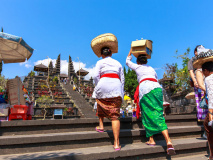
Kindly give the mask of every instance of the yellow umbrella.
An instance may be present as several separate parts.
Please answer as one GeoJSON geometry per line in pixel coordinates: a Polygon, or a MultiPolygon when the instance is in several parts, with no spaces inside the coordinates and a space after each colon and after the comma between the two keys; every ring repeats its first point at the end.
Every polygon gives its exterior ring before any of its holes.
{"type": "Polygon", "coordinates": [[[129,96],[125,95],[124,98],[125,102],[127,100],[131,100],[131,98],[129,96]]]}

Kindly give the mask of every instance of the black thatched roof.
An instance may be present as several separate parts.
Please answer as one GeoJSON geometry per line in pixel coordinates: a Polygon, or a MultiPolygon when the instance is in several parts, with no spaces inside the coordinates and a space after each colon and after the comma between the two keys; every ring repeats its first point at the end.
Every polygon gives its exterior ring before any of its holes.
{"type": "Polygon", "coordinates": [[[86,76],[89,72],[81,68],[81,69],[76,72],[77,75],[81,74],[79,75],[81,76],[86,76]],[[80,73],[79,74],[79,72],[80,72],[80,73]]]}
{"type": "Polygon", "coordinates": [[[67,78],[69,76],[66,74],[60,74],[60,77],[63,78],[67,78]]]}
{"type": "Polygon", "coordinates": [[[48,67],[44,65],[41,63],[41,64],[34,66],[34,71],[48,72],[48,67]]]}

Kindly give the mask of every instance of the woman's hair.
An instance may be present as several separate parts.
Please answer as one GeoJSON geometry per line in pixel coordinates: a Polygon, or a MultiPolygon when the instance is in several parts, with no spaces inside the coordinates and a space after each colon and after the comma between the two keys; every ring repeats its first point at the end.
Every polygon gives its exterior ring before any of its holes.
{"type": "Polygon", "coordinates": [[[202,66],[202,67],[203,72],[206,68],[207,71],[213,72],[213,61],[208,61],[210,62],[205,62],[202,66]]]}
{"type": "Polygon", "coordinates": [[[109,47],[103,47],[101,50],[101,55],[108,56],[110,56],[112,52],[111,51],[109,47]]]}
{"type": "Polygon", "coordinates": [[[139,55],[137,58],[137,63],[140,64],[147,64],[147,56],[145,55],[139,55]]]}
{"type": "Polygon", "coordinates": [[[197,52],[197,48],[202,45],[197,45],[194,50],[194,53],[197,52]]]}

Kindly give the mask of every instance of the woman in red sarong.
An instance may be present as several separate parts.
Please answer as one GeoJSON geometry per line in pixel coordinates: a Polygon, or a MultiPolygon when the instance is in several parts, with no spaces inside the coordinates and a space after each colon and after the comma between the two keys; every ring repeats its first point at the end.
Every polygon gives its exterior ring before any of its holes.
{"type": "Polygon", "coordinates": [[[124,95],[124,75],[122,65],[116,60],[111,58],[112,54],[111,50],[107,47],[102,47],[101,52],[102,59],[98,61],[95,68],[94,79],[96,87],[95,87],[92,98],[96,98],[97,104],[97,114],[99,118],[99,125],[100,126],[96,127],[96,131],[100,132],[104,132],[104,127],[103,122],[104,116],[112,121],[112,127],[114,138],[114,146],[113,146],[116,151],[121,149],[119,141],[120,125],[120,108],[122,103],[122,99],[124,95]]]}

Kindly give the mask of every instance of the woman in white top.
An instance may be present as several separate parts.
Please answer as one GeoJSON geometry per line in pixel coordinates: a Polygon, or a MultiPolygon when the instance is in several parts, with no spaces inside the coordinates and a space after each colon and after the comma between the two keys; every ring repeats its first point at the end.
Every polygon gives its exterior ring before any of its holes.
{"type": "Polygon", "coordinates": [[[209,111],[207,115],[206,116],[204,123],[204,127],[207,134],[207,137],[209,145],[210,155],[209,159],[212,160],[213,160],[213,62],[211,61],[209,62],[207,62],[202,65],[202,71],[205,77],[206,77],[205,80],[206,88],[206,92],[208,96],[208,111],[209,111]]]}
{"type": "Polygon", "coordinates": [[[97,114],[99,118],[99,125],[100,126],[96,127],[96,131],[100,132],[104,132],[103,120],[104,116],[112,121],[112,128],[114,136],[114,149],[116,150],[120,150],[119,138],[120,128],[120,120],[119,122],[120,114],[120,108],[122,103],[122,99],[124,95],[124,75],[122,66],[118,61],[111,58],[112,54],[110,49],[107,47],[105,47],[101,49],[101,55],[103,59],[99,60],[96,65],[95,70],[94,79],[96,87],[95,87],[92,98],[96,98],[97,104],[97,114]]]}
{"type": "Polygon", "coordinates": [[[176,154],[173,146],[172,145],[168,132],[168,129],[163,116],[163,97],[162,88],[158,82],[157,77],[157,75],[155,71],[152,67],[147,65],[147,59],[146,55],[139,55],[137,58],[137,64],[131,62],[132,57],[131,56],[131,49],[126,60],[126,65],[130,68],[135,71],[137,75],[137,79],[139,83],[139,101],[141,112],[142,122],[145,128],[146,132],[146,136],[149,137],[149,141],[145,143],[152,146],[156,144],[153,138],[153,135],[159,133],[160,131],[164,135],[167,145],[167,153],[168,155],[172,155],[176,154]]]}

